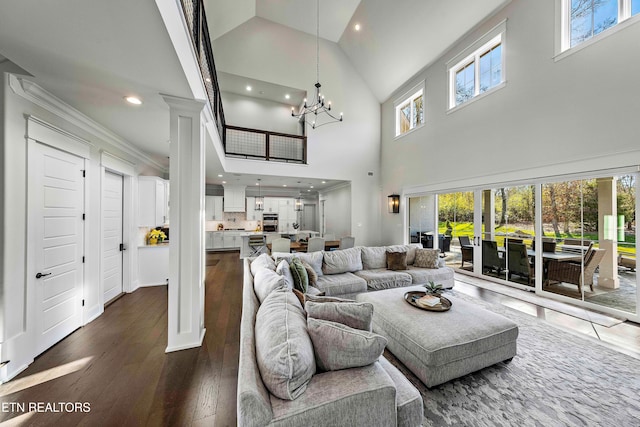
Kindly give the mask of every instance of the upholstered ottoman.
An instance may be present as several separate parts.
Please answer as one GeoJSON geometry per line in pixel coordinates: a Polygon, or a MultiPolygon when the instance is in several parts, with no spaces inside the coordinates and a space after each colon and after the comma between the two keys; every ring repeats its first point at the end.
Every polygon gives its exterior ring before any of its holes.
{"type": "Polygon", "coordinates": [[[387,348],[429,388],[494,364],[512,358],[516,355],[517,325],[505,317],[483,309],[469,302],[444,294],[452,303],[451,310],[444,312],[435,312],[419,309],[407,303],[403,297],[406,292],[425,289],[420,286],[392,289],[361,294],[356,297],[357,301],[374,304],[373,331],[386,337],[388,341],[387,348]]]}

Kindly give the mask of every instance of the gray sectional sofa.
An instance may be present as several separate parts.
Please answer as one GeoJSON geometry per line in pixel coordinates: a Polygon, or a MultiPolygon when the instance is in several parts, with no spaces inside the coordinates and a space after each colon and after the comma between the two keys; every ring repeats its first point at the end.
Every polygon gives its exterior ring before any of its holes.
{"type": "Polygon", "coordinates": [[[278,277],[263,269],[272,269],[284,276],[286,272],[274,266],[284,259],[290,262],[294,256],[305,261],[317,276],[315,286],[309,286],[307,293],[350,299],[365,292],[423,284],[432,280],[448,288],[453,287],[453,270],[440,264],[433,268],[422,268],[415,265],[416,254],[421,244],[374,247],[358,247],[337,251],[306,253],[275,253],[271,256],[244,259],[243,304],[241,327],[237,409],[238,426],[294,426],[303,425],[326,426],[420,426],[423,419],[423,402],[420,394],[401,372],[378,353],[368,365],[323,372],[312,367],[315,374],[300,382],[299,362],[309,358],[306,349],[297,346],[306,339],[292,324],[304,310],[280,283],[278,277]],[[406,253],[406,270],[387,270],[387,251],[406,253]],[[264,345],[265,335],[279,335],[273,330],[286,330],[286,344],[265,350],[264,345]],[[274,305],[287,314],[283,323],[266,326],[262,323],[274,318],[271,313],[265,314],[274,305]],[[279,387],[284,386],[284,395],[276,396],[271,368],[281,369],[283,364],[285,374],[277,378],[279,387]],[[279,305],[273,303],[273,298],[280,298],[279,305]],[[274,356],[265,360],[266,353],[274,356]],[[284,355],[284,360],[273,360],[284,355]]]}
{"type": "Polygon", "coordinates": [[[420,426],[423,418],[423,404],[421,396],[415,387],[392,365],[382,356],[375,362],[367,366],[324,372],[316,372],[306,386],[305,391],[292,400],[282,399],[271,394],[263,381],[257,355],[256,319],[259,315],[260,302],[254,290],[254,276],[251,271],[251,259],[244,259],[243,308],[241,321],[237,403],[237,421],[239,426],[299,426],[303,425],[324,426],[420,426]]]}
{"type": "Polygon", "coordinates": [[[454,270],[444,265],[444,261],[440,260],[438,268],[424,268],[415,266],[416,251],[422,248],[422,244],[410,244],[408,245],[398,245],[374,247],[357,247],[345,250],[308,253],[273,253],[273,258],[277,262],[281,259],[289,260],[294,257],[298,257],[311,265],[318,275],[316,287],[327,296],[337,296],[343,298],[353,298],[360,293],[385,289],[424,284],[433,281],[448,289],[454,286],[454,270]],[[406,252],[407,269],[396,271],[388,270],[386,256],[387,251],[406,252]]]}

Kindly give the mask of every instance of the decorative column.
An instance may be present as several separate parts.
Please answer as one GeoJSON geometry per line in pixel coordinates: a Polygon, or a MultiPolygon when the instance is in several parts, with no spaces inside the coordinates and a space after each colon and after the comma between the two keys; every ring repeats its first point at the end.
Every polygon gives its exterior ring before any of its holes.
{"type": "Polygon", "coordinates": [[[201,112],[205,104],[204,101],[194,100],[162,95],[170,110],[170,230],[168,304],[168,344],[165,352],[169,352],[201,346],[205,334],[204,321],[205,250],[204,239],[204,226],[205,142],[204,125],[201,119],[201,112]]]}
{"type": "Polygon", "coordinates": [[[495,196],[493,190],[483,190],[483,222],[485,226],[484,233],[481,240],[495,240],[495,231],[494,227],[495,223],[495,196]]]}
{"type": "Polygon", "coordinates": [[[606,249],[606,253],[599,265],[598,285],[607,288],[615,289],[619,288],[619,280],[617,270],[617,196],[616,179],[613,177],[597,178],[598,216],[598,237],[600,249],[606,249]]]}

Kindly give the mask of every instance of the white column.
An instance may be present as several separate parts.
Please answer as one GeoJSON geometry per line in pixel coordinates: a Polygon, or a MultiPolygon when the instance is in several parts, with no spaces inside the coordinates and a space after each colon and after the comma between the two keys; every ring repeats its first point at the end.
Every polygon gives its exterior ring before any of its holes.
{"type": "Polygon", "coordinates": [[[599,248],[608,250],[607,251],[599,266],[598,286],[606,288],[616,289],[619,288],[619,282],[617,264],[617,190],[615,177],[597,178],[598,198],[598,232],[599,248]]]}
{"type": "Polygon", "coordinates": [[[204,212],[205,167],[204,124],[201,118],[204,101],[186,99],[166,95],[162,95],[170,110],[170,232],[168,303],[168,343],[166,352],[201,346],[205,334],[204,321],[204,283],[205,275],[204,212]]]}

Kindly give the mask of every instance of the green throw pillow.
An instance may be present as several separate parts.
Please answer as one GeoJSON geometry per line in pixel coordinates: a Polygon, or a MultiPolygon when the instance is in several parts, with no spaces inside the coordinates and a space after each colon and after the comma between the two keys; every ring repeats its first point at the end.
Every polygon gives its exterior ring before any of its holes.
{"type": "Polygon", "coordinates": [[[291,273],[293,277],[294,283],[294,287],[303,293],[306,293],[308,288],[309,282],[308,275],[306,269],[299,258],[292,258],[290,263],[290,267],[291,273]]]}

